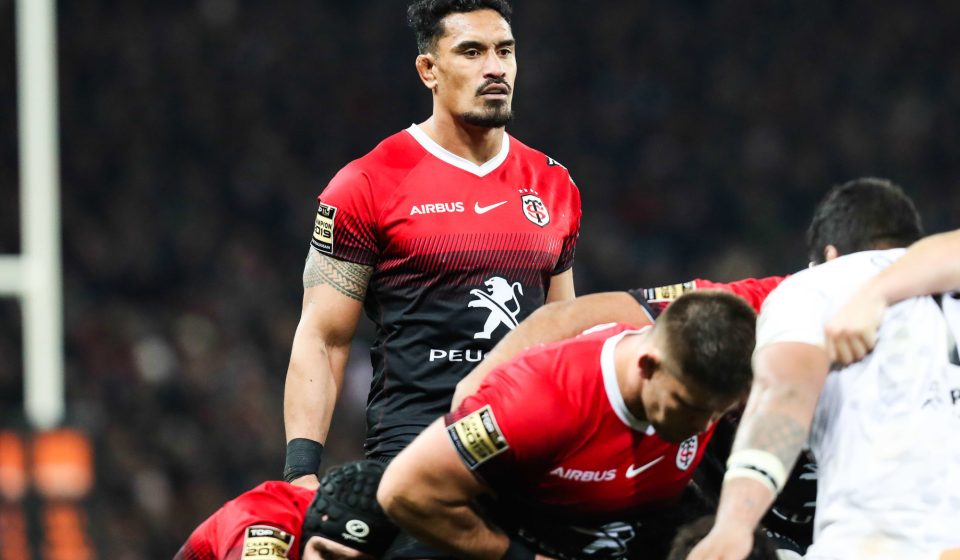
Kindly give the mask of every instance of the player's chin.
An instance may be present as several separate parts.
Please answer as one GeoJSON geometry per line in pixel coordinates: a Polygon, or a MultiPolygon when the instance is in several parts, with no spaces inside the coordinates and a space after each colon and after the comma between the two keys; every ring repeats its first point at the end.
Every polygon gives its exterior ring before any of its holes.
{"type": "Polygon", "coordinates": [[[491,128],[498,128],[503,127],[510,123],[513,119],[513,113],[508,104],[505,103],[498,107],[485,107],[479,110],[467,112],[462,115],[463,120],[467,123],[475,126],[491,128]]]}

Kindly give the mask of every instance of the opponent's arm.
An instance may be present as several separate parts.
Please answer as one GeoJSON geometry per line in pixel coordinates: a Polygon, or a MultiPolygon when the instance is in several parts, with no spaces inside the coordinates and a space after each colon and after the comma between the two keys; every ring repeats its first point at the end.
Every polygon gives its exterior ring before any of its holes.
{"type": "Polygon", "coordinates": [[[489,491],[461,461],[449,438],[442,418],[434,422],[391,462],[383,476],[378,491],[377,498],[386,513],[396,524],[424,542],[450,552],[459,558],[500,560],[510,546],[510,539],[504,532],[482,519],[471,505],[474,498],[489,491]]]}
{"type": "Polygon", "coordinates": [[[823,348],[809,344],[794,342],[776,342],[760,349],[754,359],[754,383],[731,454],[718,508],[716,524],[707,537],[694,549],[689,558],[696,560],[740,560],[749,553],[754,529],[776,497],[807,439],[817,401],[829,368],[829,361],[823,348]]]}
{"type": "MultiPolygon", "coordinates": [[[[287,441],[301,438],[322,444],[327,437],[333,412],[343,381],[344,371],[366,291],[373,268],[332,258],[310,249],[303,274],[304,290],[302,314],[294,337],[289,365],[286,377],[284,399],[284,418],[287,441]]],[[[312,460],[292,457],[288,446],[288,458],[285,478],[299,485],[315,488],[319,483],[315,472],[319,467],[319,456],[314,466],[312,460]]]]}
{"type": "Polygon", "coordinates": [[[587,295],[571,300],[550,303],[538,309],[503,338],[485,357],[483,361],[458,383],[454,395],[451,409],[456,410],[465,398],[475,392],[489,372],[530,346],[558,341],[578,335],[585,330],[598,324],[618,322],[626,323],[639,327],[652,324],[651,318],[635,298],[626,292],[607,292],[587,295]]]}
{"type": "Polygon", "coordinates": [[[944,293],[960,290],[960,229],[950,232],[931,236],[916,243],[898,260],[865,283],[826,325],[827,349],[830,359],[845,364],[859,360],[875,346],[877,331],[887,307],[907,298],[944,293]]]}

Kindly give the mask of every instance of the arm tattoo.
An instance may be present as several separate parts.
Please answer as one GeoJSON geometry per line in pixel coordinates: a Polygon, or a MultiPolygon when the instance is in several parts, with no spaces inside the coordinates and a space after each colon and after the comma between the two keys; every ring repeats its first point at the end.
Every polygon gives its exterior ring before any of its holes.
{"type": "Polygon", "coordinates": [[[741,424],[741,429],[734,447],[738,449],[757,449],[769,452],[781,460],[789,473],[808,436],[808,428],[792,417],[777,412],[761,412],[755,416],[747,423],[741,424]]]}
{"type": "Polygon", "coordinates": [[[303,284],[305,289],[323,284],[328,284],[342,294],[359,301],[363,301],[374,267],[343,261],[323,255],[311,248],[308,255],[303,275],[303,284]]]}

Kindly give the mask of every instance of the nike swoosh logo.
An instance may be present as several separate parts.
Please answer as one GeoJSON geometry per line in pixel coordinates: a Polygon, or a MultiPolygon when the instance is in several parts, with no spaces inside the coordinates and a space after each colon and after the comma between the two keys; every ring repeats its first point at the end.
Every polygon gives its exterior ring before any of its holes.
{"type": "Polygon", "coordinates": [[[632,478],[647,470],[661,461],[665,456],[661,456],[656,459],[645,464],[635,469],[632,464],[628,468],[626,472],[626,478],[632,478]]]}
{"type": "Polygon", "coordinates": [[[508,202],[506,200],[487,206],[480,207],[479,202],[475,203],[474,209],[477,214],[483,214],[488,212],[508,202]]]}

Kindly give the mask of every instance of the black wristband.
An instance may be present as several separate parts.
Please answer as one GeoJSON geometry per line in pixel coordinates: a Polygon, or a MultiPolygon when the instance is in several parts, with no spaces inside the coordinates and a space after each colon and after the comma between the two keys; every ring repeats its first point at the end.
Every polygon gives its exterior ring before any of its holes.
{"type": "Polygon", "coordinates": [[[534,560],[536,553],[525,543],[516,537],[511,537],[509,546],[505,553],[501,558],[501,560],[534,560]]]}
{"type": "Polygon", "coordinates": [[[304,475],[318,475],[322,457],[323,445],[316,441],[304,438],[294,438],[286,444],[286,460],[282,479],[288,483],[304,475]]]}

